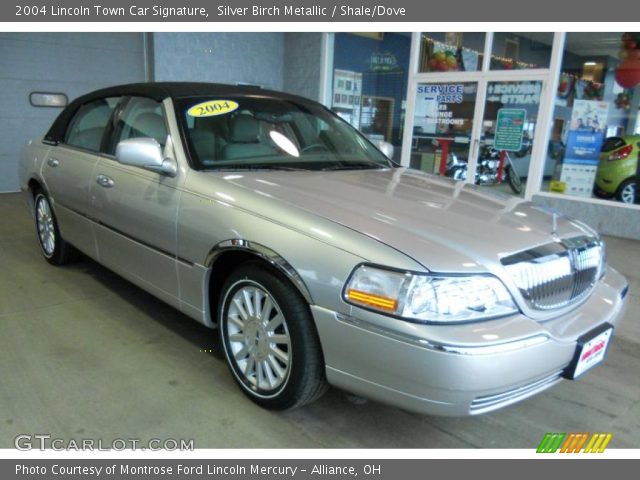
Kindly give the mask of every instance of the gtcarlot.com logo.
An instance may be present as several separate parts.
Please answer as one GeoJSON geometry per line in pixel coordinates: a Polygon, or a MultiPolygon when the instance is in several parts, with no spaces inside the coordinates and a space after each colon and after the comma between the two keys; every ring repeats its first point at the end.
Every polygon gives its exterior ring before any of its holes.
{"type": "Polygon", "coordinates": [[[70,439],[56,438],[49,434],[21,434],[14,438],[14,445],[17,450],[23,451],[38,450],[43,451],[47,450],[60,451],[121,451],[125,450],[176,451],[194,451],[194,439],[171,439],[173,438],[162,439],[154,438],[146,440],[131,438],[118,438],[108,441],[87,438],[79,439],[70,439]]]}
{"type": "Polygon", "coordinates": [[[603,453],[612,438],[612,433],[589,433],[581,432],[577,433],[546,433],[538,447],[537,453],[603,453]]]}

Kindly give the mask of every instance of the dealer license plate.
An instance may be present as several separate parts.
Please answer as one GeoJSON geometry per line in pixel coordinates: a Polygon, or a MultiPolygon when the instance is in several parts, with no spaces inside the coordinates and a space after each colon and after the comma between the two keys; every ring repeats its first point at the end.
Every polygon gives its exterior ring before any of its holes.
{"type": "Polygon", "coordinates": [[[611,324],[605,323],[580,338],[577,345],[576,352],[572,361],[565,371],[565,377],[575,379],[604,360],[614,329],[611,324]]]}

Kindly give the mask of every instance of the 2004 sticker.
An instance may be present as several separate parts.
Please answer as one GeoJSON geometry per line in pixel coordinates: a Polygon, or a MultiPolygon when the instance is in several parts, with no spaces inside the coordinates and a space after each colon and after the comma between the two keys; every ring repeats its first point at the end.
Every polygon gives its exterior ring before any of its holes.
{"type": "Polygon", "coordinates": [[[238,103],[230,100],[213,100],[204,102],[191,107],[187,112],[188,115],[194,117],[207,117],[227,114],[234,111],[239,107],[238,103]]]}

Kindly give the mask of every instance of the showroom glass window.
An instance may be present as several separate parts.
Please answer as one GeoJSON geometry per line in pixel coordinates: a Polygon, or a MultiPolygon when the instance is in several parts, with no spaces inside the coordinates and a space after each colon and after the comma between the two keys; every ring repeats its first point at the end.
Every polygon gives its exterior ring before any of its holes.
{"type": "Polygon", "coordinates": [[[608,199],[619,202],[633,203],[636,189],[638,158],[640,154],[640,122],[638,117],[640,101],[640,33],[606,32],[586,33],[567,33],[555,103],[550,139],[546,156],[542,190],[575,197],[608,199]]]}
{"type": "Polygon", "coordinates": [[[100,151],[101,143],[104,131],[108,123],[114,109],[118,103],[120,97],[111,97],[94,101],[82,106],[75,115],[68,127],[65,138],[65,144],[76,147],[96,152],[100,151]]]}
{"type": "Polygon", "coordinates": [[[550,63],[552,46],[554,34],[550,32],[496,32],[493,37],[492,52],[490,64],[490,70],[510,70],[539,69],[548,68],[550,63]]]}
{"type": "Polygon", "coordinates": [[[479,32],[430,32],[421,34],[420,45],[420,54],[418,64],[418,71],[422,73],[427,72],[449,72],[480,71],[482,67],[485,38],[485,33],[479,32]]]}
{"type": "Polygon", "coordinates": [[[374,143],[385,141],[395,145],[394,160],[399,161],[401,149],[411,44],[411,33],[375,32],[371,33],[336,33],[334,44],[334,62],[331,109],[363,133],[374,143]]]}

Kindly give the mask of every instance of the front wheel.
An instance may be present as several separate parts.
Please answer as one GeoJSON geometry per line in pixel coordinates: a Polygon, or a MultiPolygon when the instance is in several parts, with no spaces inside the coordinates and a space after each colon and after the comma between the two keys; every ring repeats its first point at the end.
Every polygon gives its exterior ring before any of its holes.
{"type": "Polygon", "coordinates": [[[507,181],[512,190],[516,194],[520,194],[522,191],[522,182],[521,178],[517,173],[514,168],[509,165],[506,170],[507,181]]]}
{"type": "Polygon", "coordinates": [[[252,401],[267,409],[282,410],[301,406],[320,397],[326,389],[323,359],[319,339],[307,304],[297,291],[285,280],[272,273],[260,264],[251,262],[241,266],[229,276],[222,289],[219,316],[219,333],[227,363],[236,381],[243,391],[252,401]]]}
{"type": "Polygon", "coordinates": [[[68,263],[73,259],[75,252],[73,247],[62,238],[56,218],[48,198],[42,191],[37,191],[34,197],[35,215],[35,222],[39,244],[44,257],[51,265],[63,265],[68,263]]]}

